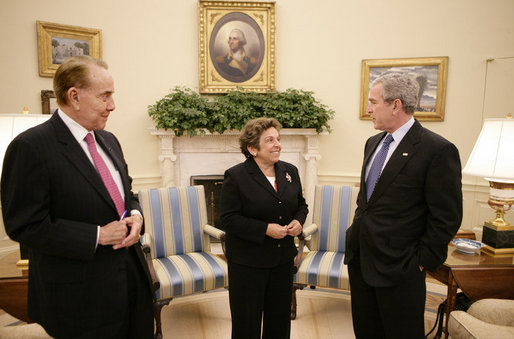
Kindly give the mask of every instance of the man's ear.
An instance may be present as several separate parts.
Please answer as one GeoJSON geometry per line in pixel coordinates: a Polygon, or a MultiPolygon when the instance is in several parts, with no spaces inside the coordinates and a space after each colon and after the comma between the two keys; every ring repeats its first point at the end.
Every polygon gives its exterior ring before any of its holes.
{"type": "Polygon", "coordinates": [[[78,110],[80,107],[80,98],[79,91],[76,87],[72,87],[68,89],[67,94],[68,103],[75,109],[78,110]]]}
{"type": "Polygon", "coordinates": [[[401,100],[399,99],[395,99],[393,102],[393,110],[395,111],[403,109],[403,105],[401,100]]]}

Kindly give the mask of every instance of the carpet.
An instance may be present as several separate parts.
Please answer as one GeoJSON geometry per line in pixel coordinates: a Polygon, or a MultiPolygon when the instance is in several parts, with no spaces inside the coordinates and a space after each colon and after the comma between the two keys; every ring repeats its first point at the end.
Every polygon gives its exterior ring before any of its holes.
{"type": "MultiPolygon", "coordinates": [[[[208,292],[174,299],[171,303],[162,309],[163,330],[164,338],[213,339],[230,338],[231,324],[227,290],[216,290],[208,292]]],[[[349,291],[344,291],[318,288],[314,289],[306,288],[297,292],[298,308],[296,320],[292,321],[291,332],[291,339],[339,339],[354,338],[352,323],[349,291]]],[[[50,338],[38,324],[26,324],[7,314],[3,313],[0,317],[0,338],[50,338]]],[[[440,284],[427,282],[427,305],[425,313],[425,334],[431,329],[435,321],[438,305],[445,299],[446,287],[440,284]]]]}
{"type": "Polygon", "coordinates": [[[40,325],[36,324],[28,324],[15,318],[8,314],[0,310],[1,313],[0,318],[0,338],[5,339],[11,338],[22,339],[30,339],[51,338],[40,325]]]}
{"type": "MultiPolygon", "coordinates": [[[[198,338],[207,339],[230,338],[231,324],[228,297],[228,292],[223,290],[217,290],[206,293],[172,300],[169,306],[163,308],[162,313],[164,338],[198,338]]],[[[307,288],[297,291],[298,308],[296,320],[291,322],[291,339],[339,339],[354,338],[351,314],[350,297],[349,291],[344,291],[318,288],[314,289],[307,288]]],[[[446,287],[436,284],[432,287],[427,282],[427,288],[436,289],[427,293],[427,307],[425,313],[425,334],[431,329],[435,321],[438,305],[445,299],[446,287]]]]}

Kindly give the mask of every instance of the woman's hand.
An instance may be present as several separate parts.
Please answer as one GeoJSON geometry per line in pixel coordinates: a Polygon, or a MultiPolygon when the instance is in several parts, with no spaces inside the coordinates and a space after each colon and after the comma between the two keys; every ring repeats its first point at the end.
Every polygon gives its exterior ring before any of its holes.
{"type": "Polygon", "coordinates": [[[267,228],[266,233],[269,237],[276,239],[281,239],[288,235],[288,232],[287,227],[285,227],[275,223],[270,223],[267,228]]]}
{"type": "Polygon", "coordinates": [[[299,222],[298,220],[294,219],[285,227],[287,231],[287,235],[289,235],[293,237],[300,235],[302,232],[302,226],[299,222]]]}

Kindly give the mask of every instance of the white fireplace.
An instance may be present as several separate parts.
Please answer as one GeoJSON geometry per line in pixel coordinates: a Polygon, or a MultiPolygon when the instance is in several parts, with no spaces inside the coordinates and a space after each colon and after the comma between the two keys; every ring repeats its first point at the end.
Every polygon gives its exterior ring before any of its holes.
{"type": "MultiPolygon", "coordinates": [[[[240,131],[228,131],[222,134],[206,132],[206,135],[190,137],[186,135],[178,137],[171,131],[157,130],[153,129],[150,134],[160,137],[160,149],[159,156],[161,180],[161,187],[190,185],[191,177],[202,175],[223,175],[226,169],[236,164],[244,161],[244,157],[240,151],[238,140],[240,131]]],[[[282,148],[281,160],[294,164],[298,167],[304,191],[304,195],[311,211],[313,208],[314,189],[317,182],[318,163],[321,157],[319,150],[319,136],[314,129],[292,129],[286,128],[280,130],[282,148]]]]}

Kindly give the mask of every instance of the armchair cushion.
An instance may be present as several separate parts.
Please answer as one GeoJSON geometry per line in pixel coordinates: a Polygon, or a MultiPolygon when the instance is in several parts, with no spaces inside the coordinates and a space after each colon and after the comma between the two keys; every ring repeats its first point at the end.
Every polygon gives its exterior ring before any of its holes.
{"type": "Polygon", "coordinates": [[[340,252],[335,252],[313,251],[315,252],[310,252],[304,257],[297,273],[294,277],[294,283],[306,283],[310,285],[320,286],[339,289],[349,289],[349,283],[347,267],[343,263],[344,257],[344,253],[340,252]]]}
{"type": "Polygon", "coordinates": [[[224,287],[228,285],[228,275],[226,262],[217,256],[206,252],[194,252],[186,254],[177,255],[161,258],[153,259],[152,263],[160,283],[160,289],[156,291],[156,295],[157,299],[163,299],[187,295],[224,287]]]}

